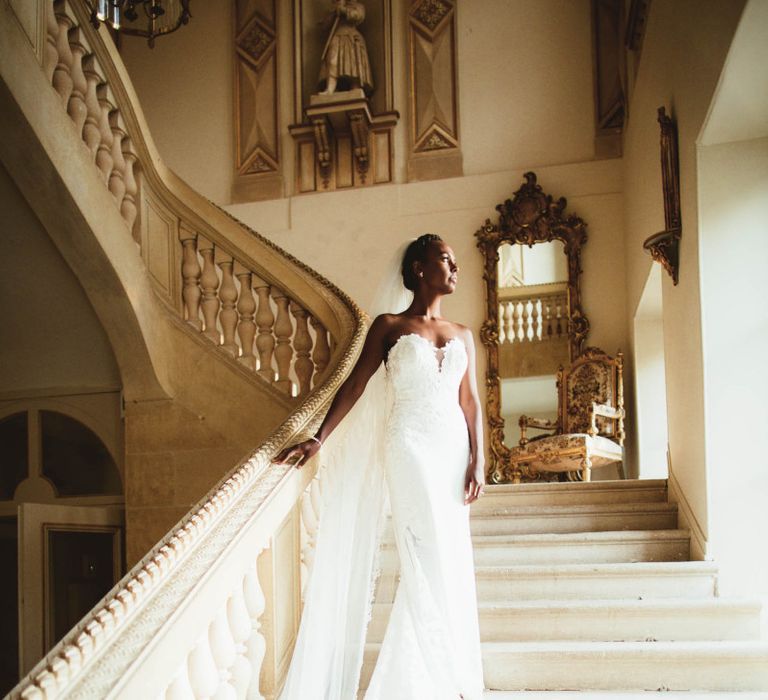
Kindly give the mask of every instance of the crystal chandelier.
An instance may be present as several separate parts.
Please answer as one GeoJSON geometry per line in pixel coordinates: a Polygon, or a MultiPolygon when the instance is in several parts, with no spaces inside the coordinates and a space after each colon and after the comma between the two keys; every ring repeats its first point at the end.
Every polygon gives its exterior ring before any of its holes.
{"type": "Polygon", "coordinates": [[[104,22],[115,30],[125,34],[146,37],[150,48],[154,47],[155,38],[175,31],[188,22],[191,16],[189,8],[190,0],[91,0],[91,23],[98,29],[100,23],[104,22]]]}

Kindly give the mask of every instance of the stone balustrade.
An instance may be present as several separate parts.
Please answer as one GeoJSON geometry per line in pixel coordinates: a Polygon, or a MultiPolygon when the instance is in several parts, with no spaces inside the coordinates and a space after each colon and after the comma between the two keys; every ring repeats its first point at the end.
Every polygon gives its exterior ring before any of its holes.
{"type": "Polygon", "coordinates": [[[191,222],[161,206],[162,194],[153,191],[152,181],[144,177],[141,155],[134,145],[137,127],[117,102],[114,88],[110,85],[100,59],[92,47],[93,30],[68,0],[58,0],[43,3],[46,14],[46,42],[42,66],[101,177],[152,275],[169,266],[178,271],[181,280],[159,279],[159,287],[188,323],[232,359],[288,397],[304,398],[320,382],[330,361],[334,341],[322,322],[258,265],[225,244],[213,240],[191,222]],[[158,252],[168,248],[167,233],[172,228],[178,231],[178,249],[168,251],[167,259],[157,261],[158,252]],[[146,221],[139,215],[146,210],[146,221]]]}
{"type": "Polygon", "coordinates": [[[227,249],[182,226],[179,230],[182,288],[183,315],[188,324],[246,368],[288,395],[303,397],[320,381],[330,360],[331,344],[328,331],[321,322],[277,284],[269,281],[245,264],[227,249]]]}
{"type": "Polygon", "coordinates": [[[504,344],[547,342],[568,337],[568,315],[567,292],[561,291],[547,292],[536,294],[524,293],[526,288],[521,288],[522,294],[511,296],[502,295],[499,302],[499,343],[504,344]]]}
{"type": "MultiPolygon", "coordinates": [[[[92,170],[92,183],[102,183],[104,216],[113,208],[122,219],[160,299],[176,323],[204,343],[212,343],[220,358],[286,396],[301,397],[292,413],[245,462],[233,468],[11,691],[9,698],[39,699],[123,697],[184,698],[235,697],[273,697],[283,678],[298,625],[302,590],[312,558],[322,502],[323,472],[315,459],[302,470],[270,463],[277,450],[313,428],[357,356],[364,339],[364,317],[356,305],[328,282],[236,221],[175,182],[145,137],[145,126],[105,28],[96,31],[88,22],[88,8],[77,0],[36,0],[43,23],[38,45],[13,40],[35,54],[55,108],[59,100],[92,170]],[[268,260],[262,263],[255,251],[262,251],[268,260]]],[[[10,24],[1,30],[9,35],[20,30],[10,24]]]]}

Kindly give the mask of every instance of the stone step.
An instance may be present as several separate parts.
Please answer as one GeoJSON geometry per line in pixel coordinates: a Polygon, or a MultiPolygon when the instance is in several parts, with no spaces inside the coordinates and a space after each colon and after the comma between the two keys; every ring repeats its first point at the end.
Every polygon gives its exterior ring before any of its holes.
{"type": "Polygon", "coordinates": [[[551,599],[563,600],[614,599],[697,599],[713,597],[716,592],[717,566],[710,562],[641,562],[629,563],[495,566],[476,567],[476,580],[479,601],[504,601],[551,599]]]}
{"type": "Polygon", "coordinates": [[[513,503],[517,506],[530,505],[547,505],[606,504],[652,502],[664,502],[668,500],[667,481],[663,479],[654,480],[625,480],[594,482],[546,483],[486,485],[484,496],[471,506],[473,513],[481,513],[485,508],[506,507],[513,503]]]}
{"type": "Polygon", "coordinates": [[[483,535],[473,537],[474,557],[477,566],[508,566],[530,564],[602,563],[647,561],[685,561],[689,559],[690,537],[688,530],[642,530],[636,531],[552,534],[510,535],[483,535]]]}
{"type": "MultiPolygon", "coordinates": [[[[649,691],[533,691],[529,690],[519,691],[510,691],[488,690],[483,694],[483,700],[614,700],[652,700],[655,696],[649,691]]],[[[700,692],[690,691],[668,691],[661,695],[658,700],[768,700],[768,692],[728,692],[720,691],[715,694],[705,691],[700,692]]]]}
{"type": "MultiPolygon", "coordinates": [[[[755,640],[760,638],[760,603],[756,601],[716,599],[705,600],[624,600],[556,601],[481,602],[478,608],[482,641],[492,642],[561,640],[596,641],[691,641],[755,640]]],[[[368,640],[373,642],[382,641],[391,610],[391,604],[377,603],[373,607],[368,640]]]]}
{"type": "MultiPolygon", "coordinates": [[[[485,686],[490,690],[589,690],[626,691],[631,690],[768,691],[768,642],[592,642],[554,641],[550,642],[483,642],[482,647],[485,686]]],[[[361,681],[361,688],[367,687],[378,653],[379,643],[366,644],[361,681]]]]}
{"type": "Polygon", "coordinates": [[[484,680],[488,689],[511,690],[527,689],[540,690],[676,690],[717,691],[768,691],[768,642],[530,642],[526,643],[483,643],[484,680]]]}
{"type": "Polygon", "coordinates": [[[677,527],[677,505],[664,502],[601,504],[573,504],[546,506],[516,505],[509,499],[506,505],[472,512],[471,521],[472,533],[478,535],[509,534],[563,533],[657,529],[673,529],[677,527]]]}

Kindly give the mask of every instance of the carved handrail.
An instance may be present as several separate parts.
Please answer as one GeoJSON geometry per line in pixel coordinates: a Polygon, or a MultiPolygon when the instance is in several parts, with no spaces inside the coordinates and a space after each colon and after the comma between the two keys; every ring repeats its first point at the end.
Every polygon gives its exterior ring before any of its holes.
{"type": "Polygon", "coordinates": [[[89,23],[87,9],[77,0],[38,0],[36,16],[42,20],[38,43],[29,43],[19,24],[6,23],[14,9],[0,0],[4,36],[13,39],[14,52],[34,51],[45,79],[57,95],[96,173],[110,195],[151,276],[154,233],[146,218],[150,206],[176,234],[171,261],[179,277],[152,281],[163,307],[193,334],[216,348],[221,361],[235,363],[245,375],[282,395],[302,397],[294,411],[248,458],[223,478],[11,691],[11,698],[150,697],[182,698],[224,696],[233,688],[238,696],[261,697],[262,663],[276,652],[261,625],[267,602],[260,569],[281,524],[300,512],[303,564],[308,564],[319,511],[320,484],[314,463],[301,470],[269,464],[279,447],[315,425],[359,352],[365,334],[365,316],[350,299],[321,276],[194,192],[164,165],[155,148],[124,67],[103,25],[97,32],[89,23]]]}

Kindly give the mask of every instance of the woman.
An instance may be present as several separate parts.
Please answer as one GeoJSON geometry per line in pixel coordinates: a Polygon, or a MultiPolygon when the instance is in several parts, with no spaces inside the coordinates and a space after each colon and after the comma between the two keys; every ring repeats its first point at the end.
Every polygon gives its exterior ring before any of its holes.
{"type": "MultiPolygon", "coordinates": [[[[365,700],[436,700],[481,698],[483,689],[474,574],[467,505],[483,494],[484,474],[482,427],[474,370],[475,352],[471,331],[440,316],[441,298],[455,291],[458,269],[452,249],[435,234],[425,234],[409,244],[401,264],[403,284],[415,294],[409,307],[401,313],[382,314],[373,321],[357,364],[337,393],[316,435],[278,454],[278,463],[296,459],[298,467],[314,454],[362,395],[366,385],[384,362],[388,397],[381,452],[391,507],[393,528],[401,565],[399,588],[365,700]]],[[[335,615],[323,615],[330,605],[337,616],[361,617],[360,601],[346,589],[346,580],[357,572],[328,579],[339,567],[316,573],[321,560],[354,558],[353,569],[363,559],[361,579],[368,578],[370,549],[361,533],[370,529],[368,513],[375,509],[376,481],[366,475],[359,490],[349,484],[365,467],[356,456],[348,459],[336,504],[327,504],[319,531],[337,529],[338,546],[318,547],[309,585],[297,646],[282,698],[353,700],[357,689],[365,627],[349,629],[348,620],[338,622],[338,632],[327,634],[335,615]],[[353,499],[356,506],[342,525],[337,513],[353,499]],[[313,628],[318,634],[310,643],[313,628]],[[325,587],[321,597],[315,589],[325,587]]],[[[352,441],[363,432],[376,433],[376,419],[360,419],[352,441]]]]}

